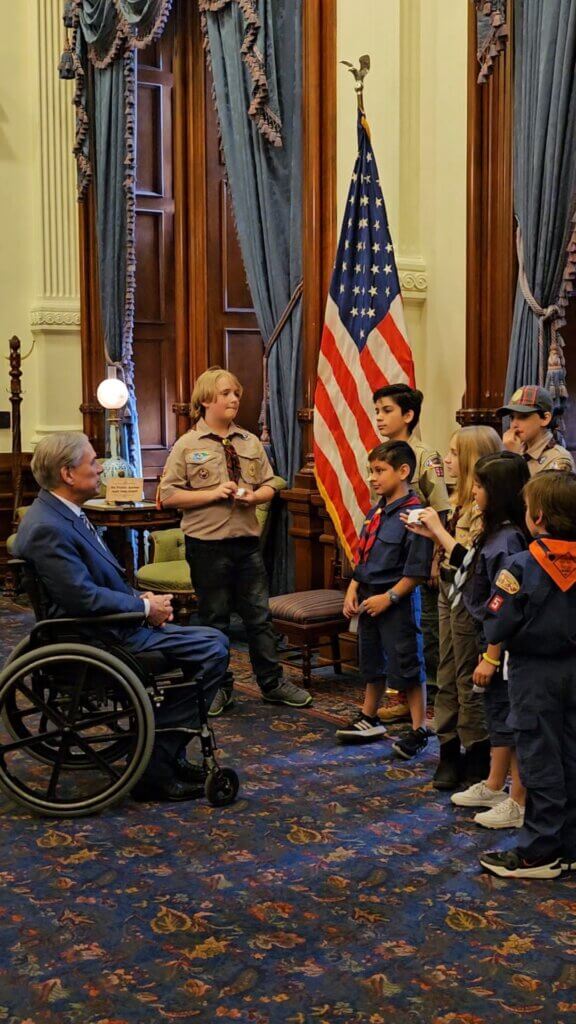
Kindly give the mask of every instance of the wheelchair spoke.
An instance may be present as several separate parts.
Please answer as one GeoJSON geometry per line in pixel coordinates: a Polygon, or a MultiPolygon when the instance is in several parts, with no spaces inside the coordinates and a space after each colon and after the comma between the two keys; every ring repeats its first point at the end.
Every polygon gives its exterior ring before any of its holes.
{"type": "Polygon", "coordinates": [[[98,725],[113,722],[117,722],[120,718],[125,718],[133,714],[133,708],[129,707],[116,710],[109,710],[89,717],[74,723],[74,728],[79,730],[98,725]]]}
{"type": "Polygon", "coordinates": [[[75,734],[73,740],[73,744],[78,747],[99,767],[108,773],[114,780],[118,780],[122,776],[119,772],[93,749],[85,737],[75,734]]]}
{"type": "Polygon", "coordinates": [[[52,706],[49,705],[39,697],[24,683],[21,681],[17,684],[21,692],[31,703],[36,711],[42,711],[46,719],[59,727],[64,728],[67,726],[67,719],[52,706]]]}
{"type": "Polygon", "coordinates": [[[64,735],[58,752],[55,758],[48,786],[46,794],[47,799],[54,800],[57,786],[60,775],[62,764],[68,754],[69,748],[69,735],[64,735]]]}
{"type": "Polygon", "coordinates": [[[62,736],[64,730],[60,729],[47,732],[40,733],[35,736],[30,735],[0,746],[3,754],[10,753],[21,748],[25,749],[34,746],[47,743],[49,744],[57,737],[62,736]]]}

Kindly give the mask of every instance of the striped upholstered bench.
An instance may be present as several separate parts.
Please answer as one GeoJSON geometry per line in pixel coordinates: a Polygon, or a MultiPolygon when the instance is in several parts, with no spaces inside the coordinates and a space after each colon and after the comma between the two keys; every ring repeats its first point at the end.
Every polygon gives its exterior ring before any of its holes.
{"type": "Polygon", "coordinates": [[[306,685],[310,685],[312,668],[312,653],[329,640],[332,652],[332,661],[322,660],[321,668],[332,664],[337,672],[341,672],[341,660],[339,634],[347,630],[348,622],[343,613],[344,592],[333,589],[320,589],[293,593],[270,598],[270,607],[273,625],[278,633],[286,637],[290,646],[286,652],[281,654],[281,660],[291,664],[301,659],[303,676],[306,685]]]}

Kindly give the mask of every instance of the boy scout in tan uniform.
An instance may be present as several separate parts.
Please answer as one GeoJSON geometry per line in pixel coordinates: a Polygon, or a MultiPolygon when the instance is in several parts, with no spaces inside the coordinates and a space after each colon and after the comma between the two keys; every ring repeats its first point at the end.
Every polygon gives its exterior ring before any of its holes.
{"type": "MultiPolygon", "coordinates": [[[[194,388],[191,415],[195,426],[176,442],[167,460],[159,491],[162,506],[181,508],[187,558],[202,624],[214,625],[229,636],[231,612],[238,612],[247,631],[251,663],[264,700],[300,708],[313,700],[307,691],[283,678],[269,608],[268,581],[260,547],[256,506],[270,501],[274,493],[274,474],[261,442],[255,435],[239,427],[234,421],[243,389],[235,377],[219,367],[213,367],[198,378],[194,388]]],[[[229,670],[208,712],[211,716],[219,715],[232,704],[233,677],[229,670]]]]}
{"type": "MultiPolygon", "coordinates": [[[[389,385],[377,390],[373,395],[379,432],[390,440],[404,440],[410,445],[416,456],[416,468],[410,484],[425,505],[429,505],[441,514],[449,513],[451,506],[444,478],[444,466],[439,453],[415,436],[413,432],[418,424],[423,397],[421,392],[406,385],[389,385]]],[[[424,655],[428,672],[431,676],[435,675],[438,662],[438,612],[436,591],[425,585],[420,588],[422,606],[421,621],[424,638],[424,655]]],[[[399,702],[388,708],[384,707],[379,710],[380,719],[387,723],[410,717],[407,704],[399,702]]]]}
{"type": "Polygon", "coordinates": [[[512,395],[508,404],[497,411],[501,415],[509,415],[511,419],[510,428],[503,437],[505,447],[524,456],[531,476],[547,470],[574,471],[574,462],[570,453],[566,448],[557,443],[549,426],[554,417],[554,405],[552,395],[545,388],[537,386],[525,386],[520,388],[512,395]]]}
{"type": "MultiPolygon", "coordinates": [[[[178,488],[207,490],[229,482],[229,476],[224,443],[201,418],[195,427],[176,441],[167,460],[160,487],[160,500],[164,503],[178,488]]],[[[259,537],[260,530],[254,505],[244,506],[234,501],[220,501],[207,505],[184,509],[181,524],[184,534],[200,540],[213,541],[243,537],[259,537]]],[[[274,473],[261,443],[257,437],[232,423],[226,441],[233,444],[240,466],[240,487],[253,492],[263,485],[273,486],[274,473]]]]}

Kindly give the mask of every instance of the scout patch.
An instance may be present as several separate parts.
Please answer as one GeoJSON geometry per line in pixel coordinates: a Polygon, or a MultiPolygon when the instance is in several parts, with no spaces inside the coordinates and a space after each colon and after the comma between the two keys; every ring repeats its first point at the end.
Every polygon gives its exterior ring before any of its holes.
{"type": "Polygon", "coordinates": [[[435,473],[438,477],[443,478],[444,476],[444,471],[443,466],[440,460],[437,456],[431,456],[425,461],[424,465],[424,469],[433,468],[435,473]]]}
{"type": "Polygon", "coordinates": [[[202,464],[212,457],[213,457],[214,453],[209,451],[194,451],[186,454],[185,458],[186,462],[190,462],[196,464],[202,464]]]}
{"type": "Polygon", "coordinates": [[[540,566],[563,592],[568,591],[576,582],[576,542],[549,538],[540,538],[530,544],[529,551],[540,566]]]}
{"type": "Polygon", "coordinates": [[[496,614],[498,612],[504,603],[504,599],[500,594],[495,594],[490,601],[488,605],[488,609],[496,614]]]}
{"type": "Polygon", "coordinates": [[[256,477],[257,473],[257,467],[252,461],[248,466],[247,470],[247,474],[250,478],[254,479],[256,477]]]}
{"type": "Polygon", "coordinates": [[[514,575],[507,570],[503,568],[496,579],[496,586],[510,595],[516,594],[520,589],[520,584],[514,575]]]}

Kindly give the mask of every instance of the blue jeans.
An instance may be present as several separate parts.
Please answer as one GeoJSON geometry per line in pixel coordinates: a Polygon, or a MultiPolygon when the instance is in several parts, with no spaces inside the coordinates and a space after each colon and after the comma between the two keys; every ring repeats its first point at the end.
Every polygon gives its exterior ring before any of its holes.
{"type": "MultiPolygon", "coordinates": [[[[198,613],[202,625],[214,627],[229,635],[231,613],[236,612],[243,621],[247,634],[252,667],[262,691],[270,690],[277,686],[282,673],[278,660],[277,643],[269,609],[268,581],[258,538],[247,537],[210,541],[199,540],[186,536],[186,557],[190,567],[192,582],[198,601],[198,613]]],[[[229,670],[222,684],[224,689],[231,691],[233,686],[233,675],[229,670]]]]}

